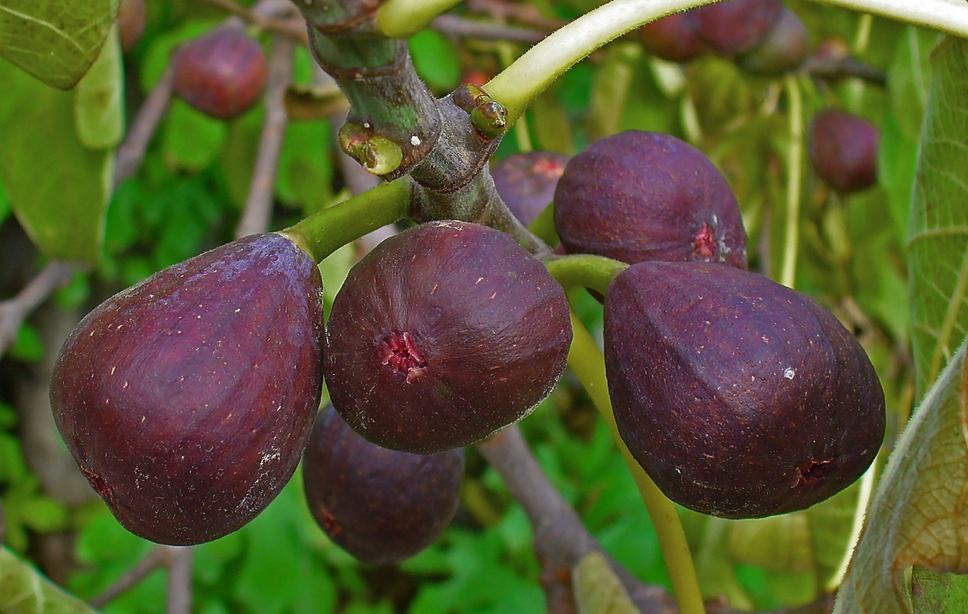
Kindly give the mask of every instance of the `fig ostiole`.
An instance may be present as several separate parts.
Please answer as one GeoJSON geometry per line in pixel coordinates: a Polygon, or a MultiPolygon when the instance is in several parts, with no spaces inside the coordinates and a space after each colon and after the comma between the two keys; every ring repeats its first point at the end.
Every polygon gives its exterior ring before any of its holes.
{"type": "Polygon", "coordinates": [[[731,267],[701,263],[642,262],[619,274],[606,292],[604,330],[607,379],[620,434],[633,455],[664,493],[677,503],[699,512],[727,518],[753,518],[800,510],[826,499],[848,486],[865,472],[879,450],[885,431],[884,395],[877,375],[861,345],[836,317],[810,298],[759,275],[731,267]]]}
{"type": "Polygon", "coordinates": [[[121,524],[135,534],[160,544],[187,545],[213,540],[240,528],[265,508],[291,478],[306,443],[321,396],[323,339],[321,275],[313,259],[286,237],[275,233],[245,237],[163,270],[105,301],[82,320],[60,351],[52,376],[51,401],[56,425],[81,470],[121,524]]]}
{"type": "Polygon", "coordinates": [[[370,441],[387,448],[424,455],[471,444],[524,417],[553,390],[566,365],[571,336],[569,308],[563,290],[542,265],[506,234],[488,227],[469,223],[451,221],[424,223],[383,241],[354,267],[334,301],[327,327],[325,377],[333,404],[347,422],[370,441]]]}

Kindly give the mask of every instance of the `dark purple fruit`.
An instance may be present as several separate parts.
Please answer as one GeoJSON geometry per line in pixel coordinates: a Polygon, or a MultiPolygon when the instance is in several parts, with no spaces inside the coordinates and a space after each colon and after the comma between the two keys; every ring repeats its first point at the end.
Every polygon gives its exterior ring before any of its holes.
{"type": "Polygon", "coordinates": [[[231,119],[252,108],[259,100],[267,79],[267,63],[260,44],[243,31],[233,28],[220,28],[187,44],[176,53],[174,91],[196,109],[219,119],[231,119]]]}
{"type": "Polygon", "coordinates": [[[812,164],[819,177],[841,194],[847,194],[873,186],[877,180],[877,163],[879,139],[879,133],[876,126],[857,116],[836,110],[828,109],[817,112],[814,117],[809,130],[809,153],[812,164]]]}
{"type": "Polygon", "coordinates": [[[304,456],[303,473],[304,487],[310,511],[320,526],[334,542],[362,562],[374,565],[393,565],[410,558],[437,540],[449,524],[457,509],[464,470],[464,451],[460,448],[430,455],[420,455],[386,449],[361,438],[330,405],[318,416],[304,456]]]}
{"type": "Polygon", "coordinates": [[[120,41],[123,52],[128,52],[139,42],[144,33],[146,22],[146,8],[144,0],[120,0],[117,19],[118,23],[120,41]]]}
{"type": "Polygon", "coordinates": [[[650,53],[665,60],[676,62],[686,62],[712,50],[708,45],[698,34],[696,16],[694,10],[673,14],[646,25],[640,29],[640,39],[644,48],[650,53]]]}
{"type": "Polygon", "coordinates": [[[739,67],[749,73],[768,76],[777,76],[798,69],[810,54],[810,37],[805,25],[796,13],[784,7],[778,20],[768,32],[765,38],[755,47],[737,59],[739,67]]]}
{"type": "Polygon", "coordinates": [[[325,369],[326,382],[335,408],[357,432],[382,447],[425,455],[471,444],[524,417],[553,390],[564,369],[572,336],[568,305],[563,291],[545,268],[507,235],[482,225],[449,221],[423,224],[385,240],[355,266],[335,299],[328,324],[325,369]]]}
{"type": "Polygon", "coordinates": [[[764,40],[768,32],[778,20],[783,8],[782,0],[725,0],[694,9],[698,35],[707,43],[721,53],[728,55],[748,52],[764,40]]]}
{"type": "Polygon", "coordinates": [[[529,225],[553,200],[556,185],[569,159],[566,154],[544,151],[513,154],[499,161],[490,169],[498,192],[516,218],[525,226],[529,225]]]}
{"type": "Polygon", "coordinates": [[[63,347],[54,368],[50,398],[57,427],[85,476],[123,526],[137,535],[159,543],[186,545],[209,541],[235,531],[260,513],[291,478],[308,438],[321,395],[323,338],[321,277],[313,259],[282,234],[262,234],[238,240],[161,271],[104,302],[82,320],[63,347]]]}
{"type": "Polygon", "coordinates": [[[722,173],[699,150],[668,134],[637,131],[627,131],[599,140],[571,159],[558,183],[555,195],[555,226],[567,252],[598,254],[632,264],[645,260],[698,261],[723,263],[746,269],[746,236],[736,198],[722,173]]]}
{"type": "Polygon", "coordinates": [[[630,267],[616,278],[606,293],[604,324],[605,357],[608,383],[620,434],[639,463],[668,497],[691,510],[727,518],[755,518],[804,509],[843,490],[864,473],[877,453],[885,432],[884,396],[876,373],[862,347],[831,313],[810,298],[759,275],[731,267],[694,263],[643,262],[630,267]]]}

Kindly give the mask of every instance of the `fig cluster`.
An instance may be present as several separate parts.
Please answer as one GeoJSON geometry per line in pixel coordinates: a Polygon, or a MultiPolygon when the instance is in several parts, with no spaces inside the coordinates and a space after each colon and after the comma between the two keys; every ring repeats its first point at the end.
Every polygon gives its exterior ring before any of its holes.
{"type": "Polygon", "coordinates": [[[668,16],[645,26],[640,31],[640,38],[645,49],[656,56],[675,62],[685,62],[705,54],[717,55],[735,60],[741,68],[753,74],[778,75],[797,69],[804,61],[810,52],[809,34],[801,19],[779,0],[726,0],[668,16]]]}

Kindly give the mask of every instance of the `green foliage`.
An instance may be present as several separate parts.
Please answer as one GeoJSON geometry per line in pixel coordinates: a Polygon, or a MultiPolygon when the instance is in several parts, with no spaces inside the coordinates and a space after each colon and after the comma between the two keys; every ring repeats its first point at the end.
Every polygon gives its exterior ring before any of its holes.
{"type": "Polygon", "coordinates": [[[8,614],[94,614],[94,610],[85,603],[70,595],[42,576],[36,569],[19,559],[6,548],[0,547],[0,610],[8,614]]]}
{"type": "Polygon", "coordinates": [[[968,576],[949,573],[937,573],[923,567],[915,566],[912,575],[912,602],[914,614],[940,614],[946,612],[955,612],[963,608],[968,599],[968,576]]]}

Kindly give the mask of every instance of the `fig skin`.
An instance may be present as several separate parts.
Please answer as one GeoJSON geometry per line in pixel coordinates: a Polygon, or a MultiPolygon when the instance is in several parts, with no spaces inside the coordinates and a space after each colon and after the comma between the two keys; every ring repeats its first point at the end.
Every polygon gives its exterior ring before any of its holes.
{"type": "Polygon", "coordinates": [[[605,256],[631,264],[645,260],[700,261],[723,263],[743,269],[747,267],[746,236],[737,200],[724,176],[701,151],[670,135],[640,131],[626,131],[597,141],[571,159],[558,183],[555,195],[555,226],[567,253],[587,253],[605,256]]]}
{"type": "Polygon", "coordinates": [[[264,234],[243,238],[161,271],[104,302],[83,319],[63,347],[53,370],[51,400],[55,423],[79,467],[120,523],[131,532],[154,542],[185,546],[209,541],[235,531],[259,514],[291,478],[306,444],[321,395],[323,338],[321,277],[313,259],[282,234],[264,234]]]}
{"type": "Polygon", "coordinates": [[[809,131],[809,157],[818,176],[840,194],[845,195],[871,187],[877,183],[877,162],[879,142],[879,132],[875,125],[855,115],[832,109],[826,109],[816,113],[811,123],[809,131]]]}
{"type": "Polygon", "coordinates": [[[120,0],[117,19],[121,46],[124,53],[129,52],[142,38],[146,24],[147,12],[144,0],[120,0]]]}
{"type": "Polygon", "coordinates": [[[310,511],[319,525],[335,543],[361,561],[373,565],[395,565],[415,555],[437,540],[450,523],[458,507],[461,484],[464,472],[464,449],[459,448],[431,455],[421,455],[389,450],[367,441],[353,430],[330,405],[318,416],[304,455],[303,473],[304,489],[310,511]]]}
{"type": "Polygon", "coordinates": [[[564,370],[572,335],[568,305],[563,290],[542,265],[504,233],[478,224],[448,221],[424,223],[385,240],[356,264],[335,299],[327,327],[325,377],[334,406],[351,427],[374,444],[399,451],[428,454],[469,445],[522,418],[550,394],[564,370]]]}
{"type": "Polygon", "coordinates": [[[782,0],[724,0],[724,1],[698,7],[692,11],[695,15],[697,32],[700,38],[722,55],[742,54],[751,50],[763,41],[780,16],[783,8],[782,0]]]}
{"type": "Polygon", "coordinates": [[[495,163],[490,170],[498,193],[516,218],[525,226],[530,225],[554,199],[555,189],[559,180],[570,157],[564,154],[546,151],[534,151],[530,152],[514,154],[495,163]]]}
{"type": "Polygon", "coordinates": [[[247,111],[257,103],[266,84],[268,72],[267,62],[260,44],[241,30],[234,28],[220,28],[188,43],[178,51],[175,60],[174,91],[193,107],[215,118],[226,120],[236,117],[247,111]]]}
{"type": "Polygon", "coordinates": [[[712,48],[698,35],[695,11],[686,11],[679,13],[674,13],[644,26],[640,30],[640,40],[645,50],[658,57],[673,62],[686,62],[706,53],[711,52],[712,48]]]}
{"type": "Polygon", "coordinates": [[[737,59],[737,63],[742,70],[752,74],[767,76],[779,76],[799,68],[810,54],[810,40],[809,33],[804,23],[795,12],[783,7],[780,17],[767,33],[766,37],[755,47],[737,59]]]}
{"type": "Polygon", "coordinates": [[[734,268],[698,263],[642,262],[618,275],[606,293],[604,328],[606,371],[619,432],[638,462],[671,500],[698,512],[726,518],[756,518],[804,509],[841,491],[862,475],[876,456],[885,432],[884,396],[878,378],[863,348],[832,314],[810,298],[756,274],[734,268]]]}

